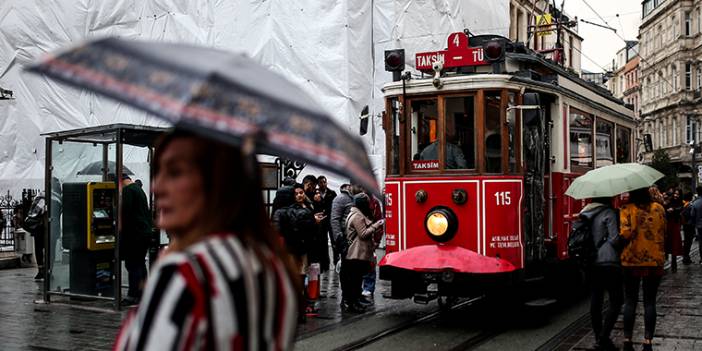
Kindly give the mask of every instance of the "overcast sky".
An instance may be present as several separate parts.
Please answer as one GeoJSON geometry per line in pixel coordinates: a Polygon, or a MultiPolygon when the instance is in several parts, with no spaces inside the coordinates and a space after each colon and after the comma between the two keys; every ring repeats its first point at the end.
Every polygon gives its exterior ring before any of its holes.
{"type": "MultiPolygon", "coordinates": [[[[600,18],[587,6],[585,2],[601,15],[610,26],[617,30],[617,34],[628,40],[637,40],[638,28],[641,22],[641,0],[565,0],[565,12],[572,17],[576,16],[581,19],[600,24],[604,24],[600,18]]],[[[611,30],[580,22],[578,26],[578,33],[583,39],[582,49],[583,55],[581,60],[582,68],[591,72],[602,72],[604,68],[611,67],[611,63],[618,50],[624,47],[624,42],[611,30]]],[[[556,4],[560,7],[563,0],[556,0],[556,4]]]]}

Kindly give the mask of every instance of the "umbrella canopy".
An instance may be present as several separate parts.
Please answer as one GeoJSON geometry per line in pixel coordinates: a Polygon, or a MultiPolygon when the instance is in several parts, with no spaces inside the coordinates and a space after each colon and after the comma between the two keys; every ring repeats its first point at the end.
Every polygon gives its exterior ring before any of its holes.
{"type": "Polygon", "coordinates": [[[306,162],[348,177],[377,194],[378,186],[362,141],[340,126],[306,94],[301,89],[245,56],[210,48],[182,44],[126,40],[115,38],[105,38],[86,43],[49,57],[30,67],[29,71],[41,73],[72,85],[94,91],[149,112],[172,123],[177,127],[238,145],[248,136],[255,135],[256,152],[282,156],[306,162]]]}
{"type": "Polygon", "coordinates": [[[392,267],[409,270],[422,272],[429,271],[441,271],[450,269],[458,273],[487,274],[504,273],[516,270],[515,266],[503,259],[485,256],[459,246],[445,245],[422,245],[398,252],[390,253],[384,256],[379,265],[381,267],[392,267]]]}
{"type": "MultiPolygon", "coordinates": [[[[85,167],[81,170],[77,172],[77,175],[103,175],[103,165],[102,161],[97,161],[91,163],[85,167]]],[[[113,161],[108,161],[107,172],[108,174],[115,173],[116,167],[116,163],[113,161]]],[[[135,174],[127,168],[123,166],[122,173],[129,175],[135,174]]]]}
{"type": "Polygon", "coordinates": [[[594,169],[575,179],[566,192],[566,194],[576,199],[594,198],[601,197],[610,197],[630,191],[651,186],[658,180],[664,177],[665,175],[649,166],[633,163],[625,163],[623,164],[617,164],[594,169]]]}

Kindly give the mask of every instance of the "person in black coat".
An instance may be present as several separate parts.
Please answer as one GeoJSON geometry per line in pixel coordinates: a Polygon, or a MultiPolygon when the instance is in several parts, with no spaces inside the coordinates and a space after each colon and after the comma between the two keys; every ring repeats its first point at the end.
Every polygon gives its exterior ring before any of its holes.
{"type": "Polygon", "coordinates": [[[623,274],[620,257],[623,246],[623,240],[619,234],[619,227],[618,214],[611,206],[611,198],[594,198],[591,203],[584,207],[579,216],[591,222],[592,238],[594,242],[595,252],[588,274],[591,285],[591,300],[590,309],[592,326],[596,341],[596,350],[617,350],[611,340],[610,335],[623,304],[624,295],[623,290],[623,274]],[[602,311],[605,291],[609,297],[609,307],[603,321],[602,311]]]}

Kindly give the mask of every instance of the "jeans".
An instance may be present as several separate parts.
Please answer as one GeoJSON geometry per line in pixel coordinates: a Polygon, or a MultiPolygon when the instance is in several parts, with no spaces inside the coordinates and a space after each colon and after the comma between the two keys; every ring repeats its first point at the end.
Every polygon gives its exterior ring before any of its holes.
{"type": "Polygon", "coordinates": [[[623,303],[623,295],[622,282],[623,284],[622,270],[620,267],[600,266],[593,266],[590,271],[591,296],[590,311],[593,331],[597,340],[604,340],[609,339],[612,330],[615,324],[623,303]],[[603,322],[602,313],[605,292],[607,292],[609,299],[609,306],[603,322]]]}
{"type": "Polygon", "coordinates": [[[649,340],[653,338],[656,321],[656,297],[659,285],[661,281],[661,276],[651,274],[647,276],[641,277],[634,275],[625,271],[624,278],[625,299],[624,314],[624,338],[631,339],[633,332],[637,303],[638,303],[639,287],[643,284],[644,320],[645,331],[644,338],[649,340]]]}
{"type": "Polygon", "coordinates": [[[147,274],[146,266],[145,262],[145,258],[143,256],[140,258],[129,258],[125,259],[125,266],[128,273],[128,281],[129,287],[127,296],[136,299],[140,299],[142,294],[142,283],[146,280],[147,274]]]}
{"type": "Polygon", "coordinates": [[[362,288],[363,291],[368,291],[372,294],[373,294],[375,290],[376,280],[376,271],[375,269],[371,269],[370,271],[366,273],[363,277],[362,288]]]}

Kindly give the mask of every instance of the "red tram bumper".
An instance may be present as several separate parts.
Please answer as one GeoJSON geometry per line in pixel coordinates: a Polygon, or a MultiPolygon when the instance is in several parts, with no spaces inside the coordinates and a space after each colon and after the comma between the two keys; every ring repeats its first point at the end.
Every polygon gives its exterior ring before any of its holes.
{"type": "Polygon", "coordinates": [[[380,279],[391,281],[391,291],[390,298],[407,298],[418,295],[437,296],[469,296],[512,285],[521,276],[521,270],[506,260],[498,258],[484,256],[462,247],[445,245],[423,245],[402,251],[387,254],[379,263],[380,279]]]}

